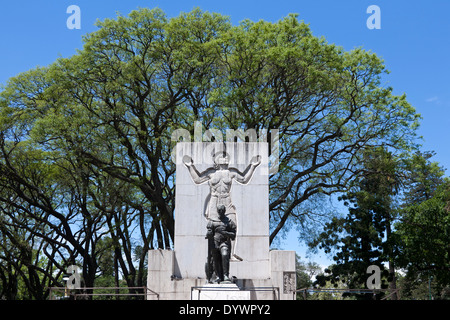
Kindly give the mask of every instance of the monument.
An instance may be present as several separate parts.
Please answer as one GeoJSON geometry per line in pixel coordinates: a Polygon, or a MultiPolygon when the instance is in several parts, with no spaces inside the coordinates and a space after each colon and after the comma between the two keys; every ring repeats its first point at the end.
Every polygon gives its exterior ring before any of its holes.
{"type": "Polygon", "coordinates": [[[295,299],[295,251],[269,250],[269,167],[268,146],[267,142],[229,142],[225,143],[209,142],[180,142],[176,147],[175,241],[173,250],[150,250],[148,258],[148,274],[147,287],[157,294],[149,294],[148,299],[295,299]]]}

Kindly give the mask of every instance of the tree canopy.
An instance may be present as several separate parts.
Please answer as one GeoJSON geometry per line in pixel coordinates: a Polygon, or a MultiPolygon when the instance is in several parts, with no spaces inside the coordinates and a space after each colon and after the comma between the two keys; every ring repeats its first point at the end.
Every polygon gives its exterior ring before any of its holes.
{"type": "Polygon", "coordinates": [[[382,280],[390,283],[391,299],[400,296],[393,290],[399,288],[404,299],[422,299],[431,295],[431,280],[433,279],[433,297],[441,299],[448,299],[450,280],[450,263],[449,258],[450,228],[449,219],[450,215],[449,180],[443,178],[444,169],[435,162],[429,161],[434,152],[417,152],[406,158],[397,158],[383,149],[376,149],[369,152],[364,163],[366,170],[361,180],[355,180],[355,189],[341,197],[350,212],[341,218],[334,218],[325,226],[324,231],[309,245],[321,247],[328,253],[332,253],[336,263],[329,268],[327,273],[319,276],[316,284],[323,286],[329,282],[336,285],[343,283],[350,288],[365,288],[367,278],[366,269],[372,265],[377,265],[385,274],[382,280]],[[425,286],[427,293],[422,295],[425,286]],[[401,270],[403,275],[395,273],[401,270]],[[398,287],[396,278],[400,279],[398,287]]]}

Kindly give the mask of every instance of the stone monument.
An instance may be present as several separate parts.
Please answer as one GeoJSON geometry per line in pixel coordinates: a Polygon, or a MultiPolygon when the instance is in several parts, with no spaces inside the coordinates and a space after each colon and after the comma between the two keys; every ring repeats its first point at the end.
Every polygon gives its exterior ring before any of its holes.
{"type": "Polygon", "coordinates": [[[147,287],[158,294],[150,294],[147,299],[295,299],[295,251],[269,250],[269,190],[268,177],[269,173],[268,146],[267,142],[228,142],[224,143],[210,142],[180,142],[176,147],[175,241],[173,250],[150,250],[148,258],[148,274],[147,287]]]}

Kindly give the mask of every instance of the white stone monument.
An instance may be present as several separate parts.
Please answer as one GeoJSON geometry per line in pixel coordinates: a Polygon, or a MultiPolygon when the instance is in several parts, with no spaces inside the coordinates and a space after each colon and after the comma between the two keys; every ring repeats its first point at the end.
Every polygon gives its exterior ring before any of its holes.
{"type": "Polygon", "coordinates": [[[149,294],[148,299],[210,299],[215,296],[222,300],[227,294],[244,299],[292,299],[296,297],[292,290],[292,281],[295,281],[295,251],[269,251],[269,223],[268,144],[264,142],[236,142],[230,143],[200,142],[180,142],[176,147],[175,237],[174,242],[174,251],[166,250],[150,250],[148,260],[149,269],[147,287],[159,295],[149,294]],[[237,227],[236,237],[231,246],[230,278],[235,279],[235,284],[207,284],[205,269],[208,253],[208,242],[205,238],[208,223],[213,215],[212,210],[219,202],[227,207],[227,216],[234,221],[237,227]],[[225,155],[227,160],[225,173],[218,172],[217,154],[225,155]],[[241,291],[230,291],[230,287],[237,288],[241,291]]]}

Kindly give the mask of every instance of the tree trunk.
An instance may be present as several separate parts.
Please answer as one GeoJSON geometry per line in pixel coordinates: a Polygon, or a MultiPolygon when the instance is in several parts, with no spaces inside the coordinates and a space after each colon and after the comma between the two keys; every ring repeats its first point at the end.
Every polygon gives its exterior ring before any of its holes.
{"type": "MultiPolygon", "coordinates": [[[[391,296],[391,300],[396,300],[398,299],[396,291],[396,284],[395,267],[393,261],[393,257],[392,246],[390,243],[388,246],[389,253],[388,251],[388,257],[389,261],[388,265],[389,277],[390,281],[389,282],[389,287],[391,296]]],[[[386,231],[387,242],[389,243],[389,239],[391,239],[391,217],[389,216],[387,220],[386,231]]]]}

